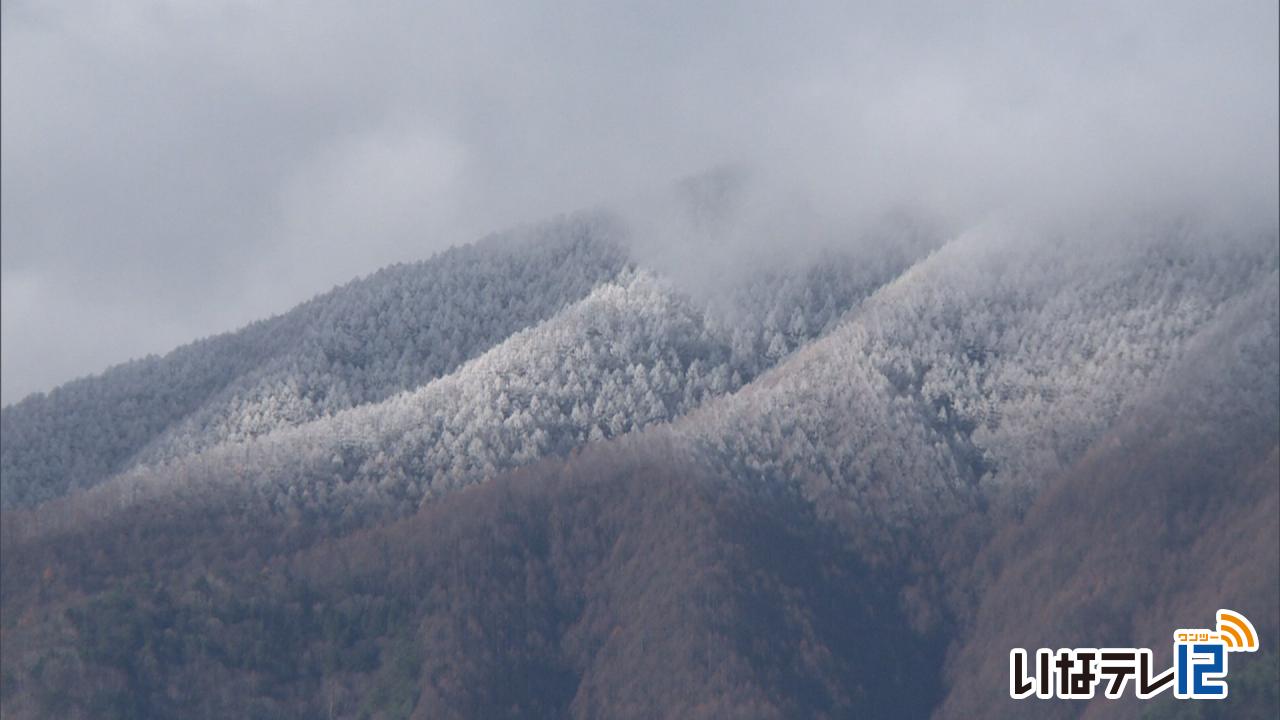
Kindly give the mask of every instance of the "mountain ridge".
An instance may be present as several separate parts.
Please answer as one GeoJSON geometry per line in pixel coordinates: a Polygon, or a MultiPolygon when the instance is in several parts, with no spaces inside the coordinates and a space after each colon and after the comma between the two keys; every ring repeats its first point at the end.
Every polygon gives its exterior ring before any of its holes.
{"type": "MultiPolygon", "coordinates": [[[[266,431],[229,440],[215,433],[64,494],[2,509],[0,706],[15,717],[248,715],[386,717],[551,716],[842,717],[903,712],[951,717],[1017,715],[1002,699],[1007,643],[1086,637],[1101,604],[1079,588],[1106,585],[1129,597],[1136,577],[1168,589],[1180,609],[1214,596],[1213,581],[1232,588],[1268,639],[1280,624],[1264,610],[1278,593],[1249,580],[1266,532],[1227,553],[1234,514],[1263,529],[1280,489],[1268,483],[1280,427],[1268,400],[1280,401],[1280,250],[1273,235],[1205,245],[1197,235],[1098,237],[1069,242],[1001,227],[975,229],[923,254],[869,262],[876,243],[825,252],[747,277],[720,299],[742,298],[735,314],[626,259],[623,250],[587,253],[557,269],[583,296],[502,337],[445,372],[386,396],[308,418],[280,415],[266,431]],[[1226,553],[1219,579],[1174,587],[1168,564],[1106,563],[1097,538],[1126,537],[1128,519],[1144,529],[1135,546],[1191,559],[1226,553]],[[1058,617],[1019,609],[1044,637],[1009,636],[998,621],[1027,584],[1058,617]],[[1028,561],[1074,542],[1080,563],[1048,583],[1028,561]],[[1112,505],[1071,522],[1060,520],[1091,493],[1112,505]],[[1165,499],[1135,506],[1130,474],[1165,499]],[[1258,440],[1226,462],[1234,437],[1258,440]],[[1223,491],[1221,504],[1196,505],[1213,494],[1197,476],[1223,491]]],[[[1159,622],[1120,615],[1096,629],[1155,644],[1159,622]]],[[[1265,681],[1236,705],[1269,709],[1265,681]]],[[[1064,716],[1105,713],[1094,705],[1045,707],[1064,716]]],[[[6,452],[17,415],[6,408],[6,452]]]]}

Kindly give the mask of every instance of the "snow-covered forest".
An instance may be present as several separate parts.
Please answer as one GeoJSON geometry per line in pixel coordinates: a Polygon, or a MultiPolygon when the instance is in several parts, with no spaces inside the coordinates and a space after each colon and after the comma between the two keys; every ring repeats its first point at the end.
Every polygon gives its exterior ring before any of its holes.
{"type": "Polygon", "coordinates": [[[164,356],[135,361],[26,399],[3,410],[3,506],[33,503],[94,484],[140,460],[169,458],[223,442],[243,440],[416,388],[457,368],[520,329],[547,318],[624,270],[628,263],[616,236],[620,230],[606,214],[594,213],[561,219],[449,250],[427,261],[393,266],[322,295],[290,311],[235,332],[199,341],[164,356]]]}
{"type": "Polygon", "coordinates": [[[1045,478],[1069,465],[1130,405],[1158,384],[1192,338],[1239,298],[1276,281],[1277,252],[1271,237],[1239,238],[1207,245],[1186,230],[1058,243],[1004,227],[978,228],[933,249],[919,242],[894,246],[879,238],[812,253],[801,260],[744,274],[725,293],[694,294],[627,259],[627,231],[618,218],[595,212],[483,240],[416,264],[396,266],[332,291],[284,315],[105,373],[5,408],[5,506],[31,506],[79,488],[103,486],[68,502],[96,515],[125,503],[168,497],[199,505],[222,493],[247,494],[264,510],[354,521],[388,512],[401,516],[448,492],[546,458],[564,457],[587,444],[654,428],[740,480],[792,487],[827,513],[860,514],[891,525],[927,513],[961,512],[975,502],[1025,502],[1045,478]]]}
{"type": "Polygon", "coordinates": [[[910,520],[922,511],[962,511],[973,497],[1017,502],[1030,496],[1039,484],[1076,460],[1124,410],[1159,386],[1195,335],[1244,298],[1277,286],[1277,250],[1272,239],[1228,243],[1209,249],[1195,237],[1126,238],[1119,242],[1050,243],[1003,230],[959,237],[873,296],[846,322],[740,393],[703,407],[682,425],[735,475],[798,485],[830,511],[833,501],[878,519],[910,520]]]}
{"type": "Polygon", "coordinates": [[[1141,719],[1280,718],[1280,3],[1153,0],[1054,3],[976,2],[245,2],[241,0],[0,0],[0,276],[0,720],[558,720],[1141,719]],[[1186,702],[1171,683],[1153,697],[1054,665],[1060,698],[1022,697],[1013,650],[1151,648],[1152,678],[1178,665],[1178,628],[1206,628],[1227,608],[1251,622],[1258,648],[1222,643],[1222,699],[1186,702]]]}
{"type": "MultiPolygon", "coordinates": [[[[441,712],[490,712],[489,695],[457,692],[462,681],[484,689],[512,672],[536,675],[549,664],[576,678],[580,662],[666,688],[680,665],[646,666],[655,597],[689,596],[705,615],[661,620],[694,628],[681,636],[693,658],[712,651],[738,664],[736,686],[707,686],[709,707],[750,714],[771,706],[802,714],[860,706],[840,679],[870,657],[832,627],[835,598],[912,628],[894,662],[939,674],[946,663],[939,637],[966,642],[956,623],[986,617],[1006,589],[973,558],[997,557],[1022,518],[1057,502],[1080,466],[1146,442],[1135,429],[1169,418],[1217,449],[1266,435],[1280,358],[1280,249],[1273,233],[1207,236],[1186,223],[1064,239],[998,223],[939,239],[889,233],[829,242],[704,283],[644,265],[626,220],[597,211],[513,231],[353,281],[281,315],[25,399],[3,409],[4,540],[24,553],[6,558],[5,680],[34,712],[98,702],[69,685],[180,714],[196,708],[313,713],[319,686],[349,712],[364,691],[441,712]],[[732,649],[763,592],[790,615],[767,623],[773,648],[822,682],[817,694],[770,690],[776,674],[753,675],[732,649]],[[499,644],[540,659],[514,671],[477,649],[476,626],[503,638],[532,601],[538,632],[499,644]],[[186,705],[147,683],[162,675],[201,688],[186,705]],[[181,591],[139,590],[156,571],[181,591]],[[421,686],[405,674],[419,662],[435,668],[421,686]],[[137,628],[141,645],[111,636],[114,627],[137,628]],[[547,650],[564,633],[577,660],[547,650]],[[364,557],[330,568],[328,552],[364,557]],[[436,639],[418,646],[413,621],[436,639]],[[13,621],[12,606],[41,621],[13,621]],[[235,702],[215,687],[241,687],[235,702]],[[165,671],[133,667],[139,657],[165,671]]],[[[672,707],[698,692],[646,692],[627,702],[672,707]]],[[[530,692],[521,700],[564,708],[565,697],[530,692]]],[[[582,707],[616,707],[583,684],[582,707]]],[[[880,692],[896,704],[904,690],[888,675],[880,692]]],[[[946,707],[983,703],[957,690],[946,707]]],[[[1259,503],[1243,488],[1230,502],[1259,503]]],[[[615,677],[598,692],[622,692],[615,677]]],[[[1250,444],[1239,462],[1257,462],[1250,444]]]]}
{"type": "MultiPolygon", "coordinates": [[[[828,333],[851,310],[908,266],[919,247],[886,249],[884,242],[827,250],[812,258],[747,274],[729,294],[695,302],[684,290],[627,262],[617,221],[603,215],[585,215],[453,251],[414,266],[397,266],[318,298],[269,323],[296,329],[298,344],[278,351],[238,377],[226,369],[222,388],[185,416],[146,438],[141,430],[83,448],[75,466],[83,469],[69,481],[58,465],[68,435],[123,422],[137,428],[161,427],[170,404],[89,405],[94,397],[128,395],[117,383],[136,376],[129,364],[6,409],[6,424],[30,430],[46,415],[63,423],[6,452],[6,503],[25,506],[112,479],[109,485],[77,502],[112,507],[93,499],[105,493],[136,499],[154,491],[197,497],[227,485],[250,490],[276,509],[359,515],[363,506],[413,510],[422,500],[546,456],[563,456],[575,447],[678,418],[714,397],[735,391],[800,347],[828,333]],[[25,460],[40,453],[51,459],[48,464],[25,460]],[[505,333],[507,337],[485,348],[484,340],[505,333]],[[484,351],[466,361],[466,347],[484,351]],[[83,412],[65,412],[75,402],[83,412]]],[[[248,343],[258,335],[276,342],[286,331],[261,332],[258,325],[205,343],[248,343]]],[[[148,363],[163,367],[192,352],[186,347],[148,363]]]]}

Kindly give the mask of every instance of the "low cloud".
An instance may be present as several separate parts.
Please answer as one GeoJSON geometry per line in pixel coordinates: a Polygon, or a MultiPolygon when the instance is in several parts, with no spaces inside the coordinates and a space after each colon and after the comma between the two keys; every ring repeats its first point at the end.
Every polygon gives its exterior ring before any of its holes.
{"type": "MultiPolygon", "coordinates": [[[[622,202],[725,162],[746,167],[786,198],[784,219],[800,206],[838,227],[908,206],[958,229],[1008,211],[1059,219],[1120,213],[1185,214],[1267,230],[1277,224],[1277,6],[1273,3],[946,3],[647,3],[555,2],[540,7],[489,2],[350,4],[85,0],[50,4],[11,0],[2,4],[3,394],[5,403],[107,365],[275,313],[337,282],[396,260],[412,260],[505,226],[599,203],[622,202]]],[[[783,243],[816,231],[804,222],[795,232],[751,233],[744,243],[783,243]]]]}

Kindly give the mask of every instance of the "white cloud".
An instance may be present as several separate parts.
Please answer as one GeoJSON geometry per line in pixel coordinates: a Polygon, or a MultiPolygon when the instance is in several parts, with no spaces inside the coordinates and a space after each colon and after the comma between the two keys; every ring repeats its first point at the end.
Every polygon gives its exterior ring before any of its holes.
{"type": "Polygon", "coordinates": [[[324,257],[321,282],[339,282],[403,258],[406,248],[419,244],[419,255],[451,245],[459,197],[464,188],[467,151],[460,143],[432,129],[413,127],[383,127],[336,141],[299,166],[283,183],[277,203],[278,225],[269,233],[279,242],[274,247],[275,258],[287,268],[314,273],[317,256],[324,257]]]}
{"type": "Polygon", "coordinates": [[[0,26],[3,283],[37,276],[46,298],[18,320],[6,312],[5,341],[41,336],[5,351],[4,387],[7,399],[184,338],[202,336],[268,314],[379,263],[414,259],[507,225],[630,195],[725,161],[749,165],[828,215],[864,216],[889,206],[917,205],[963,224],[1015,209],[1075,217],[1131,208],[1148,213],[1201,213],[1274,227],[1277,222],[1277,7],[1275,3],[1113,2],[1042,3],[844,2],[604,3],[572,0],[525,5],[482,0],[400,3],[84,0],[53,3],[7,1],[0,26]],[[94,352],[73,351],[89,323],[143,328],[94,352]],[[145,329],[173,327],[159,309],[185,320],[177,335],[145,329]],[[41,363],[48,353],[84,359],[80,364],[41,363]]]}

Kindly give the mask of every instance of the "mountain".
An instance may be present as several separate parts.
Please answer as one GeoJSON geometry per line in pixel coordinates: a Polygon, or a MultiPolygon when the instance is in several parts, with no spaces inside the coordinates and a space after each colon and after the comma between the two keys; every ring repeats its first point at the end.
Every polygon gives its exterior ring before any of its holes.
{"type": "Polygon", "coordinates": [[[1145,390],[1164,381],[1191,338],[1247,290],[1274,286],[1278,252],[1270,240],[1222,246],[1210,252],[1194,238],[1063,244],[1007,233],[960,236],[872,295],[845,323],[729,398],[704,405],[687,422],[687,432],[733,476],[794,484],[826,511],[851,512],[873,522],[916,519],[922,514],[966,510],[973,502],[1022,501],[1046,479],[1072,462],[1145,390]]]}
{"type": "MultiPolygon", "coordinates": [[[[1271,717],[1277,705],[1275,661],[1280,647],[1280,479],[1280,300],[1274,275],[1224,311],[1222,317],[1199,333],[1167,379],[1142,398],[1039,496],[1023,518],[1000,531],[978,558],[972,583],[983,591],[947,665],[951,691],[938,717],[1022,717],[1025,709],[983,690],[1007,679],[1007,647],[1087,646],[1105,637],[1112,647],[1153,647],[1157,668],[1170,667],[1173,628],[1202,626],[1219,606],[1245,613],[1261,635],[1261,657],[1231,658],[1231,696],[1221,717],[1271,717]]],[[[1172,717],[1181,709],[1166,698],[1165,703],[1146,709],[1136,703],[1093,700],[1085,711],[1089,717],[1172,717]]],[[[1066,702],[1041,708],[1042,717],[1076,717],[1083,708],[1066,702]]]]}
{"type": "MultiPolygon", "coordinates": [[[[1274,570],[1280,436],[1280,248],[1275,235],[1235,237],[1184,222],[1062,236],[993,223],[937,243],[912,231],[843,238],[701,280],[652,262],[642,228],[611,214],[584,214],[500,236],[361,279],[270,320],[83,380],[4,409],[0,701],[5,717],[993,717],[1029,711],[1006,699],[1009,647],[1132,642],[1167,649],[1167,633],[1223,606],[1246,611],[1272,649],[1280,638],[1280,586],[1274,570]],[[1184,579],[1187,564],[1215,569],[1184,579]]],[[[724,181],[700,190],[679,242],[720,243],[735,209],[724,181]]],[[[1279,703],[1266,656],[1245,671],[1232,711],[1269,713],[1279,703]]],[[[1035,708],[1062,717],[1173,711],[1168,707],[1063,703],[1035,708]]]]}
{"type": "Polygon", "coordinates": [[[728,344],[708,331],[695,308],[644,274],[621,275],[543,323],[514,334],[470,363],[413,391],[245,441],[220,444],[197,454],[154,466],[143,466],[97,488],[88,497],[110,495],[149,498],[170,491],[195,503],[230,478],[232,492],[247,488],[274,512],[298,512],[310,515],[352,515],[378,506],[410,513],[424,500],[544,457],[561,456],[591,440],[611,437],[678,416],[710,395],[730,391],[739,376],[730,366],[728,344]]]}
{"type": "MultiPolygon", "coordinates": [[[[744,276],[725,305],[694,301],[671,284],[627,268],[624,250],[610,239],[623,231],[593,216],[539,230],[530,237],[483,243],[461,261],[450,253],[383,279],[383,272],[319,298],[282,317],[287,319],[317,304],[331,304],[364,323],[335,337],[370,354],[365,362],[336,361],[314,374],[298,366],[334,354],[307,343],[262,371],[252,372],[178,421],[117,466],[73,483],[38,482],[62,447],[73,442],[76,426],[56,427],[27,446],[27,436],[16,432],[11,462],[30,461],[7,480],[16,503],[60,496],[73,487],[105,485],[71,500],[91,511],[152,493],[201,496],[226,479],[236,488],[254,488],[259,501],[280,510],[354,514],[363,503],[409,511],[422,499],[547,455],[561,455],[579,445],[678,417],[711,396],[731,391],[783,356],[834,326],[841,316],[910,263],[910,256],[871,245],[859,251],[826,251],[811,260],[744,276]],[[482,267],[478,252],[496,253],[488,271],[500,276],[507,265],[520,266],[519,281],[539,276],[555,299],[569,294],[553,282],[560,274],[576,289],[591,278],[601,278],[589,294],[537,323],[496,340],[479,357],[392,394],[398,383],[388,380],[361,397],[386,397],[352,406],[347,388],[371,384],[387,366],[371,348],[398,345],[387,354],[405,357],[418,341],[395,320],[412,314],[403,307],[387,307],[387,297],[427,302],[419,297],[444,291],[432,285],[447,276],[446,291],[459,282],[458,265],[482,267]],[[543,263],[558,263],[556,273],[546,273],[543,263]],[[406,296],[403,284],[421,290],[406,296]]],[[[469,315],[454,311],[468,297],[464,293],[444,304],[445,324],[423,312],[421,337],[440,339],[443,327],[474,334],[469,315]]],[[[472,313],[506,313],[484,290],[500,283],[487,277],[475,282],[472,313]]],[[[23,427],[29,414],[49,411],[38,396],[6,409],[9,424],[23,427]]],[[[329,321],[317,321],[310,333],[335,346],[329,321]]],[[[86,417],[108,425],[119,420],[116,407],[86,417]]],[[[111,370],[95,381],[112,393],[122,393],[111,370]]],[[[446,345],[424,344],[428,359],[440,354],[446,345]]],[[[505,330],[520,319],[517,313],[494,326],[505,330]]],[[[127,406],[142,416],[152,411],[141,402],[127,406]]]]}
{"type": "Polygon", "coordinates": [[[795,497],[763,495],[700,473],[691,458],[600,444],[563,464],[543,464],[449,496],[411,518],[273,558],[263,557],[281,528],[205,512],[170,518],[138,510],[92,534],[41,545],[7,564],[5,609],[26,606],[28,614],[6,636],[11,713],[86,717],[105,707],[117,716],[574,717],[678,715],[692,717],[840,716],[859,708],[892,708],[909,693],[922,714],[937,695],[913,688],[914,678],[941,655],[937,638],[883,652],[901,621],[886,587],[825,527],[795,497]],[[153,541],[97,564],[88,545],[126,543],[139,525],[154,538],[186,536],[175,553],[153,541]],[[86,604],[27,605],[27,594],[66,599],[83,584],[96,588],[86,604]],[[165,568],[163,587],[145,579],[156,568],[165,568]],[[226,556],[205,543],[235,545],[226,556]]]}
{"type": "Polygon", "coordinates": [[[387,397],[445,374],[516,331],[548,317],[626,268],[627,258],[613,236],[620,231],[605,214],[583,214],[452,249],[424,262],[390,267],[318,297],[285,314],[180,348],[163,357],[130,362],[4,408],[0,419],[6,439],[0,459],[4,506],[29,505],[99,482],[141,460],[156,461],[230,440],[244,439],[387,397]]]}

